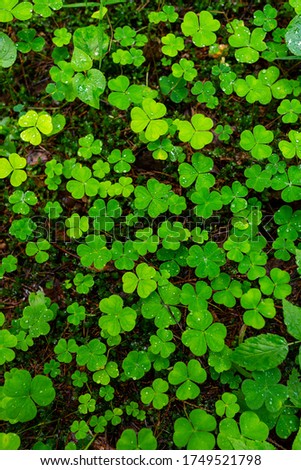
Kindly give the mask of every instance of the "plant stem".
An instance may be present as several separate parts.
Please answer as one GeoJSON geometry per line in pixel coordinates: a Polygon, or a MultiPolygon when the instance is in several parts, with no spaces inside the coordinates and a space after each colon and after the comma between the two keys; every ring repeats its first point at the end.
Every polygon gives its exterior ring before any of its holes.
{"type": "Polygon", "coordinates": [[[99,3],[97,2],[80,2],[78,3],[69,4],[65,4],[64,3],[63,8],[80,8],[97,7],[95,6],[99,7],[99,3]]]}

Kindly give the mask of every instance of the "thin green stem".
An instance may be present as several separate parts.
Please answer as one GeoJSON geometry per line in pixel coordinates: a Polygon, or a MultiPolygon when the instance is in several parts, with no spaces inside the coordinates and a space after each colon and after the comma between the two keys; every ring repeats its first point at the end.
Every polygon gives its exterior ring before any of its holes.
{"type": "Polygon", "coordinates": [[[71,4],[67,4],[63,5],[63,8],[84,8],[100,6],[98,2],[88,2],[86,1],[84,2],[75,3],[71,4]]]}

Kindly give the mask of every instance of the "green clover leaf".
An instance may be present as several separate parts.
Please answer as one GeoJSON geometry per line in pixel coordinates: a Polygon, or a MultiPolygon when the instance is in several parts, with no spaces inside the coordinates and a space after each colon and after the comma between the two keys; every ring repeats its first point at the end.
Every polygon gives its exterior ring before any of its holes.
{"type": "Polygon", "coordinates": [[[54,351],[57,356],[57,360],[60,362],[68,364],[72,361],[72,353],[77,353],[78,349],[78,346],[73,338],[67,341],[63,338],[61,338],[58,342],[56,346],[54,347],[54,351]]]}
{"type": "Polygon", "coordinates": [[[23,140],[32,144],[33,145],[39,145],[42,140],[41,134],[49,135],[53,130],[53,125],[51,116],[45,112],[36,113],[38,112],[31,110],[19,118],[18,123],[21,127],[25,127],[29,128],[23,131],[22,131],[20,135],[23,140]]]}
{"type": "Polygon", "coordinates": [[[208,46],[212,44],[216,41],[216,35],[214,32],[220,28],[220,23],[218,20],[214,19],[211,13],[207,11],[201,11],[198,16],[195,12],[189,12],[185,14],[184,19],[181,25],[182,31],[185,36],[192,36],[192,40],[194,44],[198,47],[203,47],[208,46]]]}
{"type": "Polygon", "coordinates": [[[265,324],[264,318],[273,318],[276,314],[276,310],[272,299],[265,299],[261,300],[261,293],[259,289],[255,288],[251,288],[247,292],[243,294],[240,300],[241,305],[246,311],[243,316],[245,324],[253,327],[257,329],[261,329],[265,324]]]}
{"type": "Polygon", "coordinates": [[[39,291],[35,294],[33,291],[29,296],[29,306],[26,306],[23,310],[23,314],[20,320],[20,324],[22,328],[29,331],[30,335],[34,338],[36,338],[42,335],[47,335],[50,330],[49,320],[50,322],[54,317],[54,313],[47,305],[45,296],[42,291],[39,291]]]}
{"type": "Polygon", "coordinates": [[[187,365],[183,362],[177,362],[173,367],[172,371],[169,373],[168,378],[169,383],[173,385],[181,385],[177,388],[176,395],[179,400],[195,399],[200,393],[200,390],[197,384],[205,382],[207,375],[206,371],[202,367],[200,363],[196,359],[191,359],[187,365]]]}
{"type": "Polygon", "coordinates": [[[106,248],[106,239],[102,236],[92,235],[88,235],[85,240],[85,244],[80,244],[77,248],[77,253],[80,257],[80,261],[83,266],[88,267],[94,265],[95,268],[99,270],[103,269],[107,263],[111,260],[111,255],[110,251],[106,248]]]}
{"type": "Polygon", "coordinates": [[[265,405],[267,410],[272,413],[278,412],[281,408],[288,395],[287,386],[278,383],[281,378],[281,374],[280,369],[277,368],[261,372],[259,371],[254,371],[251,377],[255,380],[247,379],[242,382],[242,391],[245,396],[247,406],[252,410],[256,410],[265,405]]]}
{"type": "Polygon", "coordinates": [[[175,307],[179,302],[179,298],[180,290],[175,286],[171,283],[167,282],[167,284],[160,287],[158,287],[158,292],[153,292],[143,303],[141,311],[144,318],[150,319],[155,318],[154,322],[157,327],[163,329],[168,327],[177,323],[181,317],[181,313],[179,309],[175,307]]]}
{"type": "Polygon", "coordinates": [[[186,447],[189,450],[212,450],[215,445],[215,438],[213,432],[216,428],[217,424],[215,418],[204,410],[196,409],[191,411],[188,418],[177,418],[174,424],[174,430],[173,441],[178,448],[186,447]]]}
{"type": "Polygon", "coordinates": [[[147,181],[147,187],[140,186],[136,186],[134,194],[135,194],[134,206],[138,209],[147,209],[148,213],[150,217],[155,218],[162,213],[166,212],[168,208],[169,201],[168,200],[170,192],[171,185],[167,185],[159,182],[156,179],[152,178],[147,181]]]}
{"type": "Polygon", "coordinates": [[[123,307],[123,300],[120,296],[116,295],[112,295],[108,298],[102,299],[99,304],[99,308],[105,315],[101,316],[98,323],[100,327],[108,332],[111,336],[115,336],[120,334],[120,332],[127,331],[131,331],[135,327],[137,314],[136,311],[129,307],[123,307]]]}
{"type": "Polygon", "coordinates": [[[168,382],[160,378],[156,378],[153,382],[151,387],[146,387],[141,390],[140,394],[142,403],[148,405],[152,403],[153,408],[161,410],[167,405],[169,401],[169,396],[164,392],[167,392],[169,387],[168,382]]]}
{"type": "Polygon", "coordinates": [[[145,135],[146,139],[152,142],[157,140],[160,136],[165,134],[168,130],[168,124],[165,120],[161,119],[166,113],[166,107],[162,103],[158,103],[154,100],[150,98],[147,98],[142,101],[142,109],[139,107],[134,107],[131,112],[131,128],[134,132],[139,133],[145,129],[145,135]]]}
{"type": "Polygon", "coordinates": [[[136,268],[136,274],[130,272],[123,275],[122,279],[124,292],[129,293],[133,293],[137,289],[138,296],[142,298],[147,298],[157,287],[157,282],[153,279],[156,275],[156,271],[153,267],[149,266],[145,263],[140,263],[136,268]]]}
{"type": "Polygon", "coordinates": [[[190,267],[194,267],[196,268],[195,272],[198,277],[202,278],[206,278],[208,276],[210,280],[219,275],[220,271],[220,267],[225,263],[225,256],[223,251],[215,242],[209,241],[202,247],[197,245],[193,245],[189,250],[189,255],[187,259],[187,263],[190,267]]]}
{"type": "Polygon", "coordinates": [[[191,352],[197,356],[203,356],[207,351],[207,347],[214,352],[218,352],[222,350],[224,346],[224,339],[227,333],[226,327],[221,323],[213,323],[213,318],[209,311],[203,309],[202,311],[189,313],[187,317],[186,322],[189,328],[184,331],[181,338],[183,344],[189,348],[191,352]]]}
{"type": "Polygon", "coordinates": [[[152,430],[148,428],[143,428],[139,430],[138,434],[132,429],[127,429],[122,432],[121,436],[117,442],[116,446],[117,450],[134,450],[138,449],[145,450],[155,450],[157,447],[157,441],[153,434],[152,430]]]}
{"type": "Polygon", "coordinates": [[[198,152],[193,154],[191,161],[192,165],[185,162],[179,165],[178,170],[180,176],[179,180],[182,187],[186,188],[190,186],[195,182],[200,187],[210,188],[214,185],[215,179],[213,175],[208,173],[213,169],[214,163],[212,159],[198,152]]]}
{"type": "Polygon", "coordinates": [[[11,153],[8,159],[4,158],[0,158],[0,178],[5,178],[11,174],[10,179],[10,183],[15,187],[20,186],[27,178],[27,174],[23,169],[27,163],[25,158],[21,157],[15,153],[11,153]]]}
{"type": "Polygon", "coordinates": [[[125,376],[134,380],[138,380],[144,376],[151,368],[151,362],[149,358],[148,353],[144,351],[130,351],[127,355],[125,359],[123,360],[122,365],[124,372],[125,376]]]}
{"type": "Polygon", "coordinates": [[[240,407],[237,403],[237,396],[231,393],[226,392],[222,394],[221,400],[216,400],[215,406],[217,415],[221,417],[225,414],[227,418],[232,418],[237,414],[240,409],[240,407]]]}
{"type": "Polygon", "coordinates": [[[178,51],[180,51],[184,49],[184,41],[182,37],[176,37],[174,34],[170,33],[165,36],[162,37],[162,42],[165,46],[162,46],[162,50],[163,54],[164,54],[171,57],[175,57],[178,53],[178,51]]]}
{"type": "MultiPolygon", "coordinates": [[[[5,382],[2,388],[2,401],[5,403],[4,408],[4,413],[2,413],[2,419],[10,421],[14,423],[20,422],[23,423],[34,419],[37,414],[37,409],[36,405],[45,406],[49,405],[55,399],[55,392],[50,378],[40,375],[36,375],[33,379],[28,371],[15,368],[5,374],[5,382]]],[[[1,409],[3,406],[1,402],[1,409]]]]}
{"type": "Polygon", "coordinates": [[[67,182],[66,188],[72,195],[76,199],[81,199],[85,194],[88,196],[95,196],[98,191],[99,183],[96,179],[92,177],[92,172],[88,167],[77,164],[72,170],[71,174],[74,179],[67,182]]]}
{"type": "Polygon", "coordinates": [[[235,279],[231,280],[231,277],[226,273],[222,273],[212,281],[211,284],[212,289],[216,291],[213,295],[213,299],[216,303],[224,305],[229,308],[233,308],[236,303],[236,298],[240,298],[242,294],[242,290],[241,285],[239,281],[235,279]]]}
{"type": "Polygon", "coordinates": [[[105,354],[106,350],[105,344],[100,341],[96,338],[89,341],[86,345],[82,345],[77,349],[76,353],[76,361],[79,366],[86,365],[89,371],[96,371],[104,367],[107,361],[107,358],[105,354]]]}
{"type": "Polygon", "coordinates": [[[213,133],[209,130],[213,127],[213,123],[212,119],[207,117],[202,114],[194,114],[191,119],[191,123],[187,121],[181,121],[177,118],[174,122],[179,132],[179,139],[183,142],[190,142],[193,149],[201,149],[212,142],[213,138],[213,133]]]}
{"type": "Polygon", "coordinates": [[[241,133],[240,145],[243,149],[251,152],[251,154],[255,159],[260,160],[270,157],[272,153],[272,148],[268,144],[272,142],[274,138],[274,135],[272,131],[266,130],[264,126],[260,125],[256,125],[251,133],[251,130],[246,130],[241,133]]]}

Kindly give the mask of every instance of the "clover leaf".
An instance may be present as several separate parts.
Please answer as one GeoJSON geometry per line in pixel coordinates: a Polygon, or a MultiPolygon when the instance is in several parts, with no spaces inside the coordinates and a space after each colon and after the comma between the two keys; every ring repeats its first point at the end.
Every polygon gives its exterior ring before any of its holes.
{"type": "Polygon", "coordinates": [[[216,88],[214,86],[211,81],[207,81],[203,82],[197,81],[199,82],[196,82],[191,90],[192,95],[197,95],[197,100],[201,103],[206,103],[207,108],[214,109],[218,104],[218,98],[214,96],[216,92],[216,88]]]}
{"type": "Polygon", "coordinates": [[[301,193],[300,189],[301,183],[301,166],[290,166],[286,172],[281,174],[276,174],[273,178],[271,182],[271,187],[276,190],[282,190],[281,194],[281,198],[286,202],[291,202],[296,201],[301,199],[301,193]]]}
{"type": "Polygon", "coordinates": [[[174,352],[176,348],[175,344],[170,341],[173,339],[173,334],[170,330],[161,328],[157,330],[156,335],[152,335],[150,338],[150,342],[149,351],[154,354],[159,354],[163,358],[167,358],[174,352]]]}
{"type": "Polygon", "coordinates": [[[142,389],[140,393],[142,402],[147,405],[152,404],[153,407],[160,410],[167,405],[169,401],[169,396],[164,392],[168,392],[169,385],[166,381],[160,378],[156,378],[153,382],[151,387],[146,387],[142,389]]]}
{"type": "Polygon", "coordinates": [[[125,376],[134,380],[138,380],[144,376],[151,368],[151,362],[149,358],[148,353],[144,351],[130,351],[127,355],[125,359],[123,360],[122,365],[124,372],[125,376]]]}
{"type": "Polygon", "coordinates": [[[205,310],[200,311],[194,311],[187,316],[186,321],[188,328],[182,334],[181,340],[183,344],[189,348],[191,352],[197,356],[203,356],[207,351],[207,347],[211,350],[217,352],[221,351],[224,346],[224,339],[227,333],[226,327],[221,323],[213,323],[213,318],[209,311],[205,310]]]}
{"type": "Polygon", "coordinates": [[[136,268],[136,274],[130,272],[123,275],[122,279],[124,292],[128,293],[132,293],[137,289],[138,296],[142,298],[147,298],[157,287],[157,283],[154,279],[156,271],[153,267],[149,266],[145,263],[140,263],[136,268]]]}
{"type": "Polygon", "coordinates": [[[278,268],[272,268],[270,272],[270,277],[266,276],[259,279],[259,282],[262,293],[266,295],[272,295],[277,299],[283,299],[289,295],[290,295],[292,291],[292,286],[288,283],[290,283],[290,277],[289,273],[278,268]]]}
{"type": "Polygon", "coordinates": [[[72,169],[71,175],[74,179],[68,181],[66,186],[67,190],[71,193],[73,198],[77,199],[81,199],[85,194],[88,196],[95,196],[98,191],[99,183],[96,179],[92,177],[92,173],[90,169],[86,166],[82,166],[78,164],[72,169]]]}
{"type": "Polygon", "coordinates": [[[195,212],[198,217],[202,217],[205,219],[211,217],[214,211],[222,208],[223,204],[222,198],[219,192],[215,191],[210,192],[208,188],[204,187],[199,187],[196,192],[192,193],[191,198],[192,202],[196,203],[195,212]]]}
{"type": "Polygon", "coordinates": [[[155,218],[162,213],[166,212],[168,208],[168,200],[171,186],[160,182],[153,178],[152,178],[147,181],[147,187],[140,186],[136,186],[135,191],[135,197],[134,204],[137,209],[147,209],[149,215],[153,218],[155,218]]]}
{"type": "Polygon", "coordinates": [[[29,29],[24,29],[18,32],[17,35],[20,40],[16,45],[18,50],[22,52],[23,53],[27,53],[31,51],[32,50],[35,52],[40,52],[44,48],[45,42],[44,38],[40,37],[35,38],[36,32],[36,30],[32,28],[27,28],[29,29]]]}
{"type": "Polygon", "coordinates": [[[183,142],[190,142],[191,147],[194,149],[201,149],[212,142],[213,138],[213,133],[209,130],[213,127],[213,123],[212,119],[207,117],[202,114],[194,114],[191,119],[191,123],[187,121],[181,121],[177,118],[174,122],[179,132],[179,139],[183,142]]]}
{"type": "Polygon", "coordinates": [[[242,290],[241,285],[239,281],[235,279],[231,280],[231,277],[226,273],[222,273],[212,281],[211,284],[212,289],[216,291],[213,295],[213,299],[216,303],[225,305],[230,308],[234,307],[236,303],[236,298],[240,298],[242,294],[242,290]]]}
{"type": "Polygon", "coordinates": [[[268,32],[271,31],[277,27],[277,22],[275,19],[277,15],[277,9],[273,8],[271,5],[267,4],[268,5],[265,5],[262,11],[257,9],[254,13],[254,24],[257,26],[262,26],[264,31],[268,32]]]}
{"type": "Polygon", "coordinates": [[[132,152],[131,149],[124,149],[122,152],[118,149],[114,149],[110,154],[108,158],[108,162],[112,164],[114,164],[114,171],[118,173],[125,173],[131,170],[131,163],[135,162],[135,157],[132,152]]]}
{"type": "Polygon", "coordinates": [[[268,168],[262,170],[260,165],[255,164],[245,169],[244,174],[247,178],[246,183],[247,188],[253,188],[255,191],[260,192],[264,191],[264,189],[269,188],[271,184],[271,179],[272,173],[268,168]]]}
{"type": "Polygon", "coordinates": [[[55,391],[52,385],[51,379],[41,375],[36,375],[33,379],[27,370],[20,370],[15,368],[5,374],[5,382],[2,388],[2,399],[0,402],[0,406],[2,419],[10,421],[14,423],[19,422],[23,423],[34,419],[37,414],[37,409],[36,405],[45,406],[49,405],[55,399],[55,391]]]}
{"type": "Polygon", "coordinates": [[[216,410],[217,415],[221,417],[225,414],[227,418],[232,418],[237,414],[240,409],[240,407],[237,403],[237,396],[231,393],[225,392],[222,396],[220,400],[217,400],[215,404],[216,410]]]}
{"type": "Polygon", "coordinates": [[[240,146],[245,150],[250,151],[252,156],[258,160],[270,157],[272,153],[272,148],[268,144],[272,142],[274,137],[273,132],[266,130],[264,126],[260,125],[254,126],[253,132],[246,130],[242,132],[240,142],[240,146]]]}
{"type": "Polygon", "coordinates": [[[23,169],[27,163],[25,158],[21,157],[15,153],[10,154],[8,159],[4,158],[0,158],[0,178],[5,178],[11,174],[10,179],[10,183],[15,187],[20,186],[27,178],[27,174],[23,169]]]}
{"type": "Polygon", "coordinates": [[[15,357],[15,353],[12,348],[16,346],[18,341],[16,336],[10,333],[7,329],[2,329],[4,330],[0,330],[0,364],[1,366],[6,362],[12,361],[15,357]]]}
{"type": "Polygon", "coordinates": [[[212,289],[206,282],[202,281],[197,281],[194,287],[190,283],[186,283],[182,286],[182,290],[180,296],[180,300],[183,305],[187,305],[190,312],[197,312],[202,311],[207,309],[208,304],[207,300],[211,297],[212,293],[212,289]]]}
{"type": "Polygon", "coordinates": [[[170,95],[170,98],[173,102],[178,103],[182,102],[188,95],[188,90],[186,86],[186,81],[182,78],[176,78],[172,73],[168,76],[160,77],[159,82],[160,88],[163,95],[170,95]]]}
{"type": "Polygon", "coordinates": [[[94,138],[93,134],[88,134],[84,137],[81,137],[78,141],[80,147],[78,151],[78,155],[83,157],[85,159],[89,159],[93,155],[98,155],[101,153],[102,147],[102,141],[98,139],[94,139],[94,138]]]}
{"type": "Polygon", "coordinates": [[[264,51],[267,47],[264,41],[266,33],[262,28],[255,28],[251,33],[249,29],[244,25],[243,21],[235,20],[229,24],[229,32],[232,28],[233,34],[229,38],[229,44],[233,47],[238,48],[235,52],[235,57],[238,62],[240,62],[252,64],[258,61],[259,57],[259,52],[264,51]]]}
{"type": "Polygon", "coordinates": [[[164,5],[162,9],[162,11],[156,12],[153,11],[149,13],[148,18],[150,23],[152,23],[157,24],[161,22],[165,22],[169,21],[170,23],[174,23],[178,18],[179,14],[175,12],[175,7],[168,5],[164,5]]]}
{"type": "Polygon", "coordinates": [[[122,432],[121,436],[117,442],[116,446],[117,450],[134,450],[138,449],[145,450],[155,450],[157,447],[157,441],[151,429],[147,428],[143,428],[139,430],[138,434],[132,429],[127,429],[122,432]]]}
{"type": "Polygon", "coordinates": [[[172,73],[174,77],[179,78],[183,76],[184,80],[188,81],[192,81],[197,75],[197,71],[194,67],[194,63],[193,61],[182,58],[179,62],[172,65],[172,73]]]}
{"type": "Polygon", "coordinates": [[[157,140],[160,136],[165,134],[168,130],[168,124],[165,119],[161,119],[166,113],[166,107],[162,103],[158,103],[154,100],[150,98],[147,98],[142,101],[142,109],[139,107],[134,107],[131,112],[131,128],[134,132],[139,133],[145,129],[145,136],[147,140],[152,142],[157,140]]]}
{"type": "Polygon", "coordinates": [[[278,145],[284,157],[288,159],[292,159],[296,154],[300,159],[301,157],[301,143],[300,141],[301,137],[301,133],[294,130],[291,130],[288,135],[290,142],[289,142],[285,140],[281,140],[278,145]]]}
{"type": "Polygon", "coordinates": [[[137,230],[135,234],[136,238],[133,243],[133,248],[137,251],[139,255],[144,256],[149,252],[154,253],[157,251],[157,247],[159,243],[159,238],[158,236],[153,234],[153,232],[152,228],[148,227],[147,228],[139,230],[137,230]]]}
{"type": "Polygon", "coordinates": [[[189,238],[190,234],[189,230],[184,228],[181,222],[176,222],[172,223],[168,221],[164,221],[158,229],[158,234],[161,239],[162,237],[162,244],[164,248],[173,250],[177,250],[181,247],[181,242],[185,241],[189,238]]]}
{"type": "Polygon", "coordinates": [[[168,380],[170,384],[175,385],[181,385],[177,388],[176,395],[179,400],[195,399],[200,393],[200,390],[197,384],[205,382],[207,375],[206,371],[202,367],[200,363],[195,359],[191,359],[186,366],[185,362],[180,361],[176,363],[171,371],[168,376],[168,380]]]}
{"type": "Polygon", "coordinates": [[[27,243],[25,251],[28,256],[34,256],[37,263],[43,263],[49,259],[49,255],[47,251],[50,247],[50,243],[45,239],[41,239],[43,238],[37,240],[37,242],[31,242],[31,241],[27,243]]]}
{"type": "Polygon", "coordinates": [[[107,358],[105,354],[106,350],[106,345],[96,338],[89,341],[87,345],[83,345],[79,346],[76,352],[76,361],[79,366],[86,365],[89,371],[96,371],[104,367],[107,361],[107,358]]]}
{"type": "Polygon", "coordinates": [[[85,244],[80,244],[77,248],[77,253],[80,257],[80,261],[83,266],[88,267],[94,265],[95,268],[100,270],[104,268],[107,263],[111,260],[111,254],[106,246],[106,242],[104,236],[92,235],[88,235],[85,240],[85,244]]]}
{"type": "Polygon", "coordinates": [[[116,295],[112,295],[108,298],[100,300],[99,306],[100,310],[105,314],[100,318],[98,323],[101,328],[106,330],[111,336],[115,336],[124,331],[131,331],[135,326],[137,316],[136,311],[129,307],[123,307],[123,300],[120,296],[116,295]]]}
{"type": "Polygon", "coordinates": [[[280,410],[288,396],[287,386],[278,383],[281,378],[281,372],[277,367],[263,372],[255,371],[251,374],[254,380],[248,379],[244,380],[242,384],[242,391],[245,396],[246,402],[248,406],[251,410],[256,410],[265,405],[269,412],[274,413],[280,410]]]}
{"type": "Polygon", "coordinates": [[[78,346],[76,342],[73,338],[67,341],[63,338],[60,338],[60,339],[57,344],[54,348],[54,352],[55,352],[57,356],[57,360],[60,362],[68,364],[72,361],[72,353],[77,353],[78,349],[78,346]]]}
{"type": "Polygon", "coordinates": [[[128,240],[123,244],[122,242],[118,241],[113,242],[111,251],[112,255],[112,259],[116,268],[120,270],[133,270],[135,263],[133,262],[138,259],[139,255],[135,250],[132,241],[128,240]]]}
{"type": "Polygon", "coordinates": [[[17,434],[13,433],[5,433],[1,432],[0,435],[0,449],[3,450],[17,450],[20,446],[21,442],[20,438],[17,434]]]}
{"type": "Polygon", "coordinates": [[[25,142],[29,142],[33,145],[39,145],[42,140],[41,134],[49,135],[53,130],[52,118],[48,113],[44,112],[37,113],[36,111],[30,110],[19,118],[18,123],[21,127],[29,128],[21,132],[20,136],[25,142]]]}
{"type": "Polygon", "coordinates": [[[296,123],[298,120],[299,116],[301,112],[301,104],[299,100],[295,99],[290,100],[288,99],[284,99],[280,104],[277,109],[277,111],[281,116],[282,114],[282,118],[281,118],[284,123],[296,123]]]}
{"type": "Polygon", "coordinates": [[[162,40],[161,38],[163,44],[162,49],[163,54],[164,54],[171,57],[175,57],[178,53],[178,51],[180,51],[184,49],[184,41],[182,37],[177,37],[173,34],[172,33],[168,33],[167,35],[162,37],[162,40]]]}
{"type": "Polygon", "coordinates": [[[237,79],[234,84],[235,92],[241,97],[246,96],[246,100],[250,103],[258,101],[262,104],[267,104],[271,102],[272,98],[281,99],[285,98],[292,90],[291,82],[286,79],[277,80],[280,74],[279,68],[272,66],[267,69],[262,69],[258,74],[258,78],[252,75],[247,75],[245,79],[237,79]]]}
{"type": "Polygon", "coordinates": [[[39,291],[35,294],[33,291],[29,296],[29,306],[27,306],[23,309],[23,313],[20,322],[21,327],[24,329],[29,330],[30,335],[34,338],[36,338],[42,335],[47,335],[50,330],[49,320],[50,322],[54,317],[54,312],[48,308],[46,301],[47,299],[42,291],[39,291]]]}
{"type": "Polygon", "coordinates": [[[88,212],[89,216],[93,218],[93,226],[96,231],[100,231],[109,232],[113,229],[114,225],[114,220],[120,217],[121,213],[121,209],[119,203],[114,199],[110,199],[107,204],[101,199],[96,199],[93,204],[90,208],[88,212]]]}
{"type": "Polygon", "coordinates": [[[144,318],[150,319],[154,318],[155,325],[159,328],[166,328],[177,323],[181,316],[181,312],[176,306],[179,302],[179,298],[180,290],[170,282],[167,282],[167,284],[160,287],[158,287],[158,291],[150,294],[150,295],[143,303],[141,311],[144,318]]]}
{"type": "Polygon", "coordinates": [[[173,441],[178,448],[186,447],[189,450],[212,450],[215,445],[215,438],[213,432],[216,428],[217,424],[215,418],[204,410],[196,409],[191,411],[188,419],[182,417],[175,420],[174,427],[173,441]]]}
{"type": "Polygon", "coordinates": [[[198,187],[204,187],[209,188],[214,185],[215,179],[213,175],[209,173],[213,168],[214,163],[212,159],[198,152],[193,154],[191,161],[192,165],[185,162],[179,165],[178,170],[180,176],[179,180],[182,187],[186,188],[190,186],[195,182],[198,187]]]}
{"type": "Polygon", "coordinates": [[[32,16],[32,4],[29,2],[20,2],[20,4],[18,0],[4,0],[1,6],[0,21],[3,22],[11,22],[15,18],[22,21],[29,20],[32,16]]]}
{"type": "Polygon", "coordinates": [[[14,205],[13,206],[12,208],[15,213],[19,213],[23,215],[27,215],[30,211],[30,206],[35,206],[33,205],[37,204],[38,200],[34,192],[30,191],[23,192],[22,190],[16,190],[9,196],[9,202],[14,205]]]}
{"type": "Polygon", "coordinates": [[[220,23],[218,20],[214,19],[211,13],[207,11],[201,11],[198,16],[195,12],[189,12],[185,14],[184,19],[181,25],[182,32],[186,36],[192,36],[192,40],[194,44],[198,47],[203,47],[208,46],[212,44],[216,41],[216,36],[215,32],[219,29],[220,23]]]}
{"type": "Polygon", "coordinates": [[[276,314],[276,310],[272,299],[265,299],[261,300],[261,294],[260,290],[255,288],[251,288],[247,292],[243,294],[240,300],[242,308],[246,309],[243,317],[244,319],[244,323],[257,329],[261,329],[265,324],[264,318],[273,318],[276,314]]]}
{"type": "Polygon", "coordinates": [[[189,255],[187,261],[188,266],[196,268],[195,272],[198,277],[202,278],[206,278],[208,276],[210,280],[219,275],[220,271],[220,267],[225,263],[225,256],[223,251],[215,242],[209,241],[202,247],[197,245],[193,245],[189,250],[189,255]]]}
{"type": "Polygon", "coordinates": [[[233,449],[237,450],[242,448],[253,449],[275,449],[272,445],[263,443],[267,438],[269,434],[269,427],[252,411],[246,411],[241,414],[239,421],[239,425],[233,418],[225,418],[220,422],[219,431],[220,431],[217,438],[217,442],[220,449],[224,450],[233,449]]]}
{"type": "Polygon", "coordinates": [[[54,30],[54,35],[52,39],[53,43],[58,47],[63,47],[64,45],[68,45],[70,41],[72,36],[71,33],[68,32],[67,28],[63,27],[64,28],[59,28],[54,30]]]}
{"type": "Polygon", "coordinates": [[[73,302],[72,304],[67,307],[67,312],[71,314],[67,317],[67,318],[68,323],[75,325],[79,325],[81,322],[85,320],[86,316],[86,310],[84,306],[80,306],[77,302],[73,302]]]}

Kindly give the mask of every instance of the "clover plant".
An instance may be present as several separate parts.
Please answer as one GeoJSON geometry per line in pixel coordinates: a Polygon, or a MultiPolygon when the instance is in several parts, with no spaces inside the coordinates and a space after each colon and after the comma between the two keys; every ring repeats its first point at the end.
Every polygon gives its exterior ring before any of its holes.
{"type": "MultiPolygon", "coordinates": [[[[0,395],[0,449],[73,450],[109,449],[151,451],[160,450],[252,452],[252,464],[259,465],[261,450],[301,449],[300,415],[301,313],[299,298],[301,266],[301,212],[298,205],[301,198],[300,69],[301,3],[293,0],[280,5],[262,0],[254,2],[194,2],[127,2],[123,0],[104,0],[100,2],[64,2],[60,0],[1,0],[0,64],[2,113],[0,119],[1,249],[0,275],[3,294],[0,315],[0,362],[4,372],[0,395]]],[[[194,464],[211,463],[203,454],[194,464]]]]}

